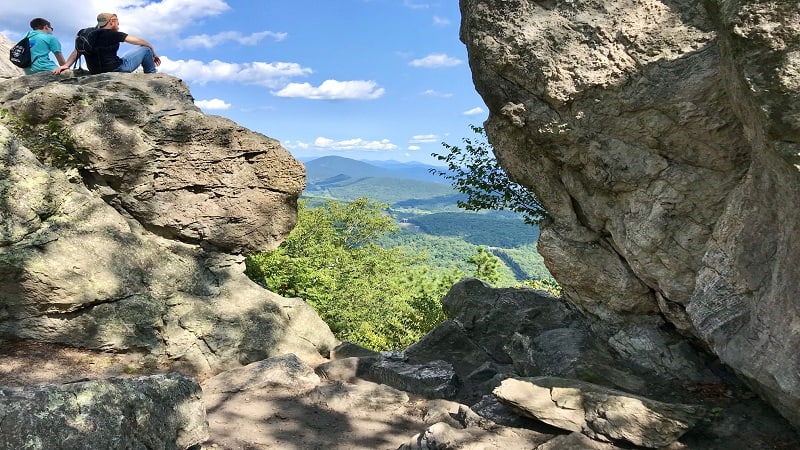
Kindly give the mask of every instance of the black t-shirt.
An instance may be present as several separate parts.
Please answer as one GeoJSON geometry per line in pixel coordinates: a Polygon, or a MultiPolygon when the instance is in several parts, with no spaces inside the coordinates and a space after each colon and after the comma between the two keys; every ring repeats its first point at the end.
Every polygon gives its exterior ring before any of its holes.
{"type": "Polygon", "coordinates": [[[91,74],[96,74],[115,71],[122,64],[122,59],[117,56],[120,43],[125,41],[127,34],[125,33],[108,29],[99,29],[94,37],[92,48],[94,52],[85,55],[88,68],[91,74]]]}

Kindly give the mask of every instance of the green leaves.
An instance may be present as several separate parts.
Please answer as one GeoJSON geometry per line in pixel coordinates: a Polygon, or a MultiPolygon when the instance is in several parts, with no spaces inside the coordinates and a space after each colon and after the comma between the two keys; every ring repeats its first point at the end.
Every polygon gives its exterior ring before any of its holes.
{"type": "Polygon", "coordinates": [[[310,303],[338,337],[377,350],[404,348],[417,340],[434,326],[444,320],[440,300],[452,284],[449,280],[437,280],[425,270],[420,257],[407,254],[396,248],[382,248],[376,243],[380,238],[398,230],[395,220],[383,211],[388,206],[362,198],[350,202],[327,201],[321,207],[309,209],[305,200],[300,201],[298,224],[277,250],[249,256],[246,274],[252,279],[263,283],[272,291],[284,296],[301,297],[310,303]]]}
{"type": "Polygon", "coordinates": [[[463,138],[464,148],[441,143],[448,153],[444,154],[431,153],[435,158],[447,164],[447,170],[430,170],[434,173],[448,180],[455,189],[467,196],[467,201],[457,201],[458,206],[467,210],[511,210],[522,214],[526,223],[536,224],[546,216],[546,212],[533,192],[511,180],[503,170],[494,156],[493,150],[486,138],[485,130],[481,127],[469,126],[477,135],[476,139],[463,138]]]}
{"type": "Polygon", "coordinates": [[[64,126],[61,117],[52,117],[41,123],[34,121],[30,115],[24,114],[20,116],[14,115],[6,109],[1,109],[0,118],[16,136],[23,145],[33,152],[42,163],[59,168],[84,168],[87,149],[78,145],[68,129],[64,126]]]}
{"type": "Polygon", "coordinates": [[[494,284],[499,280],[499,259],[488,251],[487,251],[485,247],[480,246],[476,248],[476,253],[471,256],[468,261],[476,266],[475,270],[474,277],[485,281],[494,284]]]}

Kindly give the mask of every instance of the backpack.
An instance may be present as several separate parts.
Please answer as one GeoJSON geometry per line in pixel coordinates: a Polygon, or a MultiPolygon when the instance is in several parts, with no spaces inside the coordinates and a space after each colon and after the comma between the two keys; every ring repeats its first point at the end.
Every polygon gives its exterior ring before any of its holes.
{"type": "Polygon", "coordinates": [[[32,65],[32,61],[30,47],[30,41],[27,35],[10,49],[10,53],[9,60],[15,65],[21,68],[27,68],[32,65]]]}
{"type": "Polygon", "coordinates": [[[80,55],[91,54],[94,52],[94,48],[96,33],[100,28],[95,27],[90,27],[79,30],[75,39],[75,49],[80,55]]]}

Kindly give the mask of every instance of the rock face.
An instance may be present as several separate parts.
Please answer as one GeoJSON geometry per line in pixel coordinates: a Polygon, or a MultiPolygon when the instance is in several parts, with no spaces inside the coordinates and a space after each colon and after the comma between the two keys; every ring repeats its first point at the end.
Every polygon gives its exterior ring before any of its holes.
{"type": "Polygon", "coordinates": [[[77,157],[85,167],[82,171],[89,186],[108,203],[143,225],[147,230],[164,237],[190,243],[198,243],[230,253],[262,251],[276,247],[296,222],[296,201],[305,186],[305,168],[274,140],[249,130],[221,117],[204,115],[194,104],[187,86],[176,78],[166,75],[143,76],[112,73],[98,76],[67,78],[46,74],[22,77],[5,82],[0,93],[0,106],[28,124],[52,126],[57,120],[75,143],[77,157]]]}
{"type": "Polygon", "coordinates": [[[244,275],[243,258],[236,253],[272,249],[288,234],[296,221],[296,200],[304,186],[304,168],[277,141],[243,128],[223,118],[203,115],[194,105],[186,84],[169,75],[113,74],[80,77],[37,74],[0,82],[0,107],[7,110],[0,133],[0,337],[29,339],[111,351],[140,351],[186,364],[196,371],[213,373],[285,353],[314,357],[325,354],[338,343],[325,323],[300,299],[285,299],[257,286],[244,275]]]}
{"type": "Polygon", "coordinates": [[[800,255],[800,208],[800,173],[800,11],[789,3],[742,0],[689,1],[623,0],[531,1],[461,0],[461,38],[467,47],[475,85],[491,112],[485,128],[500,163],[513,179],[535,191],[550,216],[541,227],[539,249],[567,299],[585,311],[609,321],[624,322],[660,316],[720,357],[796,426],[800,426],[800,334],[800,279],[795,268],[800,255]]]}
{"type": "Polygon", "coordinates": [[[491,287],[479,280],[466,278],[455,284],[441,302],[449,320],[439,325],[417,342],[406,349],[404,355],[412,365],[443,358],[454,368],[462,384],[457,400],[466,402],[478,400],[470,395],[473,389],[480,395],[491,390],[502,379],[512,374],[527,377],[544,375],[580,379],[639,394],[650,396],[678,391],[683,383],[717,383],[721,381],[709,368],[712,362],[698,354],[673,332],[661,330],[656,323],[643,322],[638,324],[610,325],[582,315],[571,305],[534,290],[491,287]]]}
{"type": "Polygon", "coordinates": [[[5,55],[8,55],[10,50],[15,44],[15,43],[2,34],[0,34],[0,54],[5,57],[0,58],[0,79],[12,78],[24,75],[24,71],[20,68],[12,64],[5,55]]]}
{"type": "Polygon", "coordinates": [[[17,390],[0,389],[0,448],[60,448],[83,449],[114,448],[152,448],[182,450],[202,443],[209,437],[205,406],[201,400],[202,392],[196,381],[176,374],[129,379],[117,378],[59,385],[46,385],[17,390]]]}

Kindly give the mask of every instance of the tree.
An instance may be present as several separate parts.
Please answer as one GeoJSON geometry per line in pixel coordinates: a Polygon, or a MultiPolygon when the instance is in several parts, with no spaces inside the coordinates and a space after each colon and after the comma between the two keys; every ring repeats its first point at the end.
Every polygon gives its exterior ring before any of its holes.
{"type": "Polygon", "coordinates": [[[499,259],[491,253],[484,247],[480,246],[476,248],[476,253],[471,256],[468,261],[476,266],[474,274],[474,277],[485,281],[494,285],[499,279],[499,275],[498,271],[499,263],[499,259]]]}
{"type": "Polygon", "coordinates": [[[435,271],[429,266],[418,266],[408,273],[406,280],[409,286],[410,304],[415,312],[414,320],[416,328],[422,331],[427,332],[446,319],[442,307],[441,300],[457,281],[464,277],[464,273],[455,268],[448,271],[435,271]]]}
{"type": "Polygon", "coordinates": [[[411,344],[444,319],[440,301],[446,290],[438,284],[426,281],[421,257],[407,254],[396,248],[384,249],[377,244],[379,238],[398,229],[394,219],[383,211],[386,205],[361,198],[351,202],[326,201],[321,207],[307,208],[307,200],[301,200],[298,210],[298,223],[278,249],[250,256],[247,260],[247,275],[280,295],[304,298],[310,304],[338,337],[377,350],[401,348],[411,344]]]}
{"type": "Polygon", "coordinates": [[[528,287],[533,289],[545,291],[552,296],[558,298],[562,296],[562,290],[560,286],[554,279],[550,278],[544,278],[540,279],[532,279],[524,281],[520,286],[528,287]]]}
{"type": "Polygon", "coordinates": [[[546,216],[546,212],[532,191],[511,180],[503,170],[494,156],[493,149],[487,141],[485,131],[482,127],[469,126],[478,136],[474,140],[467,138],[462,139],[465,144],[463,148],[442,143],[443,147],[447,150],[447,154],[431,153],[435,158],[448,164],[446,170],[431,169],[431,172],[448,180],[455,189],[467,196],[467,201],[458,200],[457,205],[463,209],[476,211],[485,210],[511,210],[522,214],[526,223],[536,224],[546,216]]]}

